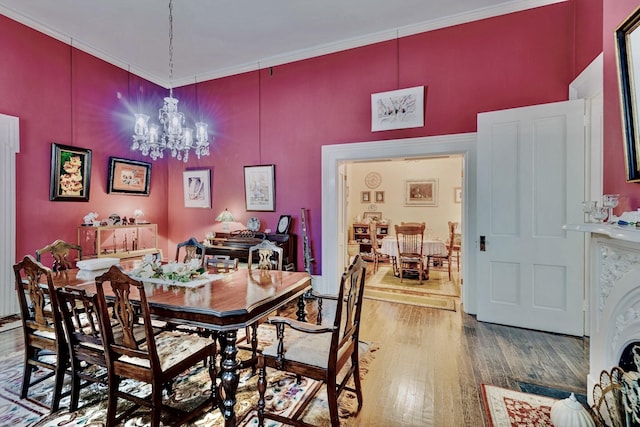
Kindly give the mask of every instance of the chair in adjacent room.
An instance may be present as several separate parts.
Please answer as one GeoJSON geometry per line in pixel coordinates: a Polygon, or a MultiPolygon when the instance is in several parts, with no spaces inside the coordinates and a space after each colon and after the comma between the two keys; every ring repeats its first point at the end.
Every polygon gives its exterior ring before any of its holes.
{"type": "Polygon", "coordinates": [[[91,383],[99,382],[106,384],[106,371],[107,365],[97,310],[96,295],[88,295],[84,289],[68,288],[58,288],[56,292],[58,305],[64,325],[64,330],[70,358],[71,375],[72,379],[71,388],[70,411],[75,411],[78,407],[80,388],[91,383]]]}
{"type": "Polygon", "coordinates": [[[448,224],[449,233],[447,245],[446,244],[447,252],[445,253],[428,255],[428,268],[433,269],[439,269],[448,271],[448,277],[450,282],[452,279],[452,267],[454,247],[455,233],[458,223],[449,221],[448,224]]]}
{"type": "Polygon", "coordinates": [[[283,254],[283,248],[268,240],[264,240],[257,245],[256,245],[249,248],[248,261],[248,268],[250,269],[254,268],[266,270],[282,270],[283,254]],[[256,262],[256,253],[257,255],[257,265],[256,262]]]}
{"type": "Polygon", "coordinates": [[[201,243],[194,237],[190,237],[189,239],[183,242],[178,243],[176,247],[176,252],[175,261],[180,262],[188,263],[191,259],[199,259],[201,268],[205,266],[205,246],[201,243]],[[185,253],[182,259],[180,257],[180,249],[184,247],[185,253]]]}
{"type": "Polygon", "coordinates": [[[267,321],[276,326],[278,340],[262,351],[258,358],[258,368],[259,372],[258,387],[259,394],[258,407],[259,425],[264,425],[264,420],[269,419],[296,426],[305,425],[300,418],[306,406],[312,401],[314,396],[310,396],[299,403],[300,409],[291,414],[291,419],[268,411],[265,395],[267,386],[266,373],[267,368],[272,368],[320,381],[326,385],[327,399],[332,426],[339,426],[338,399],[341,393],[345,390],[356,394],[359,412],[363,403],[359,370],[359,353],[358,349],[360,318],[366,271],[365,263],[358,254],[349,268],[342,276],[336,302],[335,318],[332,325],[316,325],[299,321],[286,317],[273,317],[267,321]],[[347,384],[352,378],[353,386],[347,384]],[[343,366],[346,371],[342,374],[343,366]]]}
{"type": "Polygon", "coordinates": [[[375,221],[371,221],[369,225],[369,231],[371,246],[371,257],[373,261],[373,272],[377,273],[380,261],[389,262],[389,255],[384,253],[380,252],[380,245],[377,237],[378,235],[378,223],[375,221]]]}
{"type": "Polygon", "coordinates": [[[72,250],[76,252],[77,260],[82,260],[82,250],[81,246],[69,243],[59,239],[40,249],[36,250],[36,259],[38,262],[42,262],[42,255],[49,253],[53,259],[53,263],[51,267],[52,271],[59,271],[71,269],[75,267],[75,261],[71,257],[72,250]]]}
{"type": "Polygon", "coordinates": [[[184,332],[166,330],[159,333],[155,332],[152,324],[150,311],[143,283],[132,279],[114,265],[107,272],[95,279],[100,322],[106,354],[109,390],[106,424],[113,425],[128,417],[132,411],[126,410],[117,415],[118,399],[125,399],[150,409],[150,425],[159,426],[162,413],[171,418],[165,424],[180,425],[200,415],[217,400],[215,362],[216,345],[215,340],[184,332]],[[168,389],[169,395],[173,394],[172,386],[175,377],[200,364],[207,360],[209,375],[212,383],[210,395],[196,407],[187,410],[169,406],[163,399],[163,390],[168,389]],[[131,379],[150,384],[151,394],[142,397],[128,392],[120,388],[121,381],[131,379]],[[141,324],[144,331],[141,343],[136,334],[136,330],[141,324]],[[113,317],[109,312],[109,305],[106,295],[112,295],[113,317]],[[111,318],[115,318],[116,326],[121,333],[115,334],[111,318]],[[105,293],[106,283],[110,284],[105,293]],[[138,299],[130,300],[135,295],[138,299]],[[138,317],[133,315],[139,311],[138,317]]]}
{"type": "Polygon", "coordinates": [[[395,225],[395,230],[397,241],[397,252],[398,250],[397,263],[401,283],[406,276],[415,275],[421,285],[424,276],[428,277],[428,263],[425,265],[423,253],[424,247],[424,234],[426,226],[425,223],[402,223],[399,225],[395,225]]]}
{"type": "Polygon", "coordinates": [[[23,328],[24,344],[25,352],[23,377],[20,398],[27,398],[29,388],[53,376],[55,377],[54,387],[51,404],[51,411],[55,412],[59,407],[60,401],[63,396],[62,392],[65,373],[69,364],[69,360],[60,313],[57,309],[56,294],[52,277],[52,271],[37,261],[30,255],[26,255],[24,259],[13,266],[23,328]],[[45,369],[51,371],[45,374],[32,379],[32,374],[37,369],[45,369]]]}

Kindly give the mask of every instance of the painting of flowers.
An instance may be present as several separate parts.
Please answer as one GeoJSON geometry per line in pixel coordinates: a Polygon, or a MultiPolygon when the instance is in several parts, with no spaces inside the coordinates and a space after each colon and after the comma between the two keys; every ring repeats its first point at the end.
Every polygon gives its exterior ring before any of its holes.
{"type": "Polygon", "coordinates": [[[50,201],[89,201],[91,166],[91,150],[54,143],[52,144],[51,167],[50,194],[50,201]]]}

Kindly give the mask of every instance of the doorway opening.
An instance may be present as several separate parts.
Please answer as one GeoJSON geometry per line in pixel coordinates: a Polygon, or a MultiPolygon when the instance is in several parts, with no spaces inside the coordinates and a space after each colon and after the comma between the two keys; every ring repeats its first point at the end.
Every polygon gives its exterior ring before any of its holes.
{"type": "MultiPolygon", "coordinates": [[[[442,156],[461,156],[464,171],[461,181],[461,186],[464,190],[461,195],[461,223],[465,224],[461,238],[463,247],[470,248],[473,243],[471,236],[475,236],[475,224],[470,218],[469,210],[475,203],[476,147],[476,133],[451,135],[334,145],[324,146],[322,150],[322,175],[323,179],[322,204],[322,247],[323,275],[314,284],[319,291],[330,293],[335,291],[335,277],[339,277],[348,260],[347,250],[349,218],[345,203],[347,190],[347,163],[358,161],[372,161],[399,158],[422,158],[442,156]]],[[[464,283],[464,289],[461,298],[465,312],[474,313],[475,307],[475,284],[468,279],[474,276],[475,257],[473,251],[467,250],[461,266],[461,279],[464,283]]]]}

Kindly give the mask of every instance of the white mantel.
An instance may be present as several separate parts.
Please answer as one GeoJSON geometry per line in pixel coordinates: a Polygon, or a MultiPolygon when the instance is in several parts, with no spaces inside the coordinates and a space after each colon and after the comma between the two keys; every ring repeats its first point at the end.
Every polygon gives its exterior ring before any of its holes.
{"type": "Polygon", "coordinates": [[[621,226],[613,224],[567,224],[563,228],[567,230],[590,233],[589,275],[589,296],[590,364],[588,380],[588,396],[591,400],[591,390],[599,380],[600,372],[618,365],[622,352],[629,343],[640,341],[640,230],[633,226],[621,226]]]}

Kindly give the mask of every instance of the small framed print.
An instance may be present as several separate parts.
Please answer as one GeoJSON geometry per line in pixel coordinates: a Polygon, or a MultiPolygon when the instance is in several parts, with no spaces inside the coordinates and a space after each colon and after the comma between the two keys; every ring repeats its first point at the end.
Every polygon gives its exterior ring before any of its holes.
{"type": "Polygon", "coordinates": [[[454,190],[454,202],[457,203],[461,203],[462,197],[462,191],[461,187],[455,187],[454,190]]]}
{"type": "Polygon", "coordinates": [[[88,202],[89,198],[91,167],[91,162],[92,150],[52,143],[51,155],[50,201],[79,201],[88,202]]]}
{"type": "Polygon", "coordinates": [[[382,220],[382,213],[380,212],[364,212],[363,215],[363,219],[367,219],[370,221],[374,221],[378,222],[382,220]]]}
{"type": "Polygon", "coordinates": [[[202,170],[191,170],[183,171],[184,206],[188,208],[211,208],[211,194],[210,173],[210,169],[204,169],[202,170]]]}
{"type": "Polygon", "coordinates": [[[276,234],[288,234],[289,229],[291,224],[291,216],[289,215],[281,215],[276,229],[276,234]]]}
{"type": "Polygon", "coordinates": [[[244,166],[245,195],[246,211],[275,211],[275,165],[244,166]]]}
{"type": "Polygon", "coordinates": [[[374,202],[377,203],[384,203],[385,199],[384,195],[384,191],[375,191],[375,198],[374,202]]]}
{"type": "Polygon", "coordinates": [[[371,192],[369,191],[361,191],[361,203],[368,203],[370,202],[371,192]]]}
{"type": "Polygon", "coordinates": [[[146,162],[110,157],[109,162],[109,172],[107,192],[108,193],[149,196],[150,188],[150,182],[151,164],[146,162]]]}

